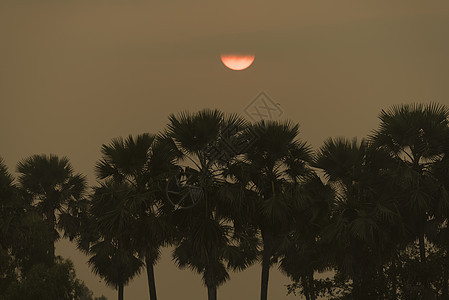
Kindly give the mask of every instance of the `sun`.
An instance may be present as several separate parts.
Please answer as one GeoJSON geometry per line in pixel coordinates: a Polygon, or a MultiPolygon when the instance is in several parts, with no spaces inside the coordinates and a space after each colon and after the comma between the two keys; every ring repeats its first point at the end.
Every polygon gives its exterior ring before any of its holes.
{"type": "Polygon", "coordinates": [[[221,60],[225,66],[232,70],[236,70],[238,71],[243,70],[251,66],[255,58],[255,55],[251,54],[244,54],[246,55],[238,54],[222,54],[221,56],[221,60]]]}

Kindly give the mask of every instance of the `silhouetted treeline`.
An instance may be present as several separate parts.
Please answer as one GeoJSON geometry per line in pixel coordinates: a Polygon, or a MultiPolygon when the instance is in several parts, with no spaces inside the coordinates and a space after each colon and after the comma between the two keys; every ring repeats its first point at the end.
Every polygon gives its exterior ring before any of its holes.
{"type": "Polygon", "coordinates": [[[174,246],[173,261],[181,268],[188,268],[202,275],[209,300],[217,300],[217,288],[231,278],[228,271],[241,271],[256,263],[261,263],[260,300],[267,300],[270,268],[276,265],[293,280],[286,290],[311,300],[320,297],[328,299],[449,299],[449,234],[447,221],[449,216],[449,109],[443,105],[432,103],[394,106],[379,113],[379,125],[364,139],[328,138],[317,151],[299,137],[299,125],[291,121],[262,120],[251,124],[238,115],[207,109],[194,113],[185,112],[168,116],[168,125],[159,133],[116,138],[101,147],[101,157],[95,167],[97,185],[88,190],[84,176],[74,173],[68,159],[52,155],[36,155],[25,159],[17,165],[18,177],[15,181],[0,162],[1,246],[0,290],[4,299],[42,299],[30,295],[41,295],[45,280],[38,273],[54,278],[46,299],[92,299],[92,293],[75,277],[71,263],[54,256],[54,243],[62,234],[74,242],[88,257],[92,270],[118,291],[118,299],[124,299],[124,286],[136,275],[143,271],[147,274],[149,299],[157,300],[154,267],[164,246],[174,246]],[[318,274],[332,270],[325,280],[318,274]],[[27,297],[17,296],[23,291],[27,297]]]}

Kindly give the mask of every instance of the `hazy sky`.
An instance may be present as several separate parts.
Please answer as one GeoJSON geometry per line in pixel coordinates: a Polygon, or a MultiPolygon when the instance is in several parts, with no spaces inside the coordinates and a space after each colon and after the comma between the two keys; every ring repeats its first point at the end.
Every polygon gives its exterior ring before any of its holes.
{"type": "MultiPolygon", "coordinates": [[[[317,148],[325,138],[333,136],[363,137],[376,127],[378,113],[394,104],[433,101],[449,105],[449,4],[448,0],[324,1],[186,1],[175,0],[155,1],[131,0],[86,1],[64,0],[0,0],[0,154],[12,172],[19,160],[33,154],[52,153],[69,157],[76,171],[87,175],[91,185],[95,184],[92,167],[100,157],[100,146],[115,137],[146,132],[156,133],[167,125],[167,115],[184,110],[195,111],[206,107],[244,114],[245,107],[263,90],[284,110],[281,119],[290,119],[300,124],[302,138],[317,148]],[[256,58],[251,67],[243,71],[232,71],[223,66],[220,60],[220,52],[255,52],[256,58]]],[[[156,269],[156,281],[159,299],[206,299],[206,289],[202,286],[201,278],[188,270],[180,271],[175,268],[167,249],[156,269]]],[[[231,276],[231,280],[218,290],[219,299],[259,299],[260,266],[256,265],[248,270],[231,276]]],[[[117,294],[93,276],[85,264],[87,258],[81,254],[66,240],[58,245],[58,253],[74,260],[78,275],[97,294],[104,294],[112,300],[117,294]]],[[[273,269],[270,280],[269,299],[282,300],[295,298],[285,296],[288,279],[273,269]]],[[[143,274],[125,288],[125,299],[148,299],[146,281],[143,274]]]]}

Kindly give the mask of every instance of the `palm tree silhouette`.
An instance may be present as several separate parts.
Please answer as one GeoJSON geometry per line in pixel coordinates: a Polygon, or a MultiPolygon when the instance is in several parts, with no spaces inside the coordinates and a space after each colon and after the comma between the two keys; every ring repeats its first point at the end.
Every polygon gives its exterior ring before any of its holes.
{"type": "MultiPolygon", "coordinates": [[[[447,137],[443,145],[443,155],[440,161],[435,162],[431,169],[431,172],[436,181],[438,182],[436,187],[438,191],[438,195],[436,195],[449,201],[449,126],[446,135],[447,137]]],[[[443,249],[445,249],[445,261],[449,263],[449,229],[446,222],[449,215],[448,208],[442,207],[438,210],[438,214],[437,216],[439,223],[444,225],[437,228],[436,232],[436,236],[433,242],[443,249]]],[[[449,298],[449,265],[446,264],[443,273],[443,277],[442,296],[444,299],[449,298]]]]}
{"type": "Polygon", "coordinates": [[[91,255],[88,264],[92,267],[94,272],[102,277],[108,285],[112,286],[118,290],[118,299],[123,300],[124,294],[124,287],[132,278],[140,273],[143,263],[140,259],[135,256],[135,252],[132,247],[133,243],[131,239],[132,235],[132,228],[133,216],[129,209],[139,196],[133,193],[129,183],[119,182],[112,180],[107,180],[101,183],[99,187],[95,187],[90,206],[89,232],[89,236],[96,236],[95,240],[89,240],[89,247],[84,249],[87,254],[91,255]]]}
{"type": "Polygon", "coordinates": [[[232,225],[232,220],[225,218],[227,209],[221,204],[222,200],[220,195],[225,184],[223,173],[227,162],[222,160],[220,155],[227,155],[230,160],[236,153],[230,152],[238,148],[230,149],[229,153],[219,153],[226,150],[220,147],[226,142],[228,146],[234,147],[235,137],[244,127],[245,121],[236,115],[226,116],[218,110],[209,110],[205,109],[194,114],[181,113],[177,116],[170,115],[165,137],[172,140],[176,150],[179,154],[179,164],[185,163],[190,164],[181,168],[188,173],[187,185],[199,188],[198,201],[190,199],[190,203],[195,203],[189,209],[175,210],[173,216],[179,231],[173,256],[179,267],[188,267],[203,275],[203,281],[207,288],[209,300],[217,300],[217,287],[229,279],[227,268],[235,270],[242,270],[251,264],[256,258],[256,247],[253,243],[257,242],[249,230],[236,230],[232,225]],[[210,153],[210,147],[217,147],[218,152],[210,153]]]}
{"type": "Polygon", "coordinates": [[[319,242],[320,238],[320,234],[324,227],[328,225],[330,221],[331,206],[334,200],[334,193],[329,185],[325,185],[316,173],[311,173],[296,188],[292,189],[292,197],[297,197],[298,201],[294,207],[294,219],[292,229],[288,236],[289,242],[286,248],[281,255],[280,269],[289,276],[291,277],[294,282],[300,282],[303,288],[303,292],[307,300],[315,300],[318,294],[314,281],[314,271],[322,272],[329,268],[329,264],[326,258],[329,257],[328,247],[319,242]]]}
{"type": "Polygon", "coordinates": [[[130,233],[134,242],[133,246],[145,261],[147,272],[150,300],[157,300],[154,270],[154,266],[160,255],[160,248],[167,240],[168,224],[159,214],[158,209],[161,204],[161,194],[164,180],[174,167],[173,162],[174,157],[169,150],[168,146],[162,138],[157,139],[155,135],[141,134],[134,138],[130,135],[126,139],[116,138],[108,145],[102,145],[102,151],[103,157],[96,166],[97,178],[109,180],[119,183],[128,184],[130,191],[133,195],[134,202],[127,208],[134,216],[132,223],[133,232],[130,233]]]}
{"type": "Polygon", "coordinates": [[[353,289],[352,294],[354,298],[365,297],[376,299],[384,297],[371,283],[376,279],[385,276],[380,271],[387,257],[380,255],[386,252],[386,248],[391,242],[390,228],[400,220],[393,191],[394,187],[389,187],[389,177],[382,172],[395,165],[395,161],[388,153],[369,147],[365,140],[358,142],[356,138],[352,140],[338,138],[336,139],[327,139],[316,155],[314,165],[324,171],[329,183],[333,187],[336,197],[330,222],[321,232],[323,240],[332,251],[334,261],[338,269],[353,279],[353,289]]]}
{"type": "MultiPolygon", "coordinates": [[[[377,149],[384,149],[402,161],[402,184],[404,195],[401,205],[406,213],[408,226],[418,239],[420,259],[424,267],[426,263],[426,247],[425,243],[427,222],[437,213],[439,207],[448,207],[449,199],[445,197],[435,197],[432,192],[435,182],[430,173],[431,167],[443,157],[445,140],[446,141],[449,122],[449,108],[435,103],[425,104],[413,104],[392,106],[389,110],[382,110],[379,116],[380,122],[379,128],[373,132],[369,139],[377,149]]],[[[431,292],[427,280],[423,278],[426,294],[431,292]]]]}
{"type": "Polygon", "coordinates": [[[262,255],[261,300],[266,300],[268,295],[268,288],[269,270],[273,260],[277,255],[277,248],[280,239],[287,234],[292,223],[293,218],[292,209],[294,200],[287,193],[292,184],[297,184],[301,177],[309,173],[307,165],[311,158],[310,146],[298,139],[299,125],[289,121],[281,122],[263,120],[253,124],[249,125],[245,131],[248,141],[252,135],[257,137],[248,148],[241,159],[232,166],[231,173],[233,179],[248,190],[246,200],[253,203],[247,216],[260,231],[263,245],[262,255]]]}
{"type": "Polygon", "coordinates": [[[54,253],[55,249],[54,244],[60,237],[57,229],[63,230],[66,236],[73,236],[74,232],[76,228],[68,226],[68,220],[76,217],[78,210],[78,203],[82,198],[86,188],[86,182],[85,177],[79,174],[75,174],[68,158],[64,157],[60,158],[55,155],[34,155],[19,162],[16,169],[19,173],[19,182],[20,186],[31,198],[33,203],[44,217],[52,232],[53,238],[49,249],[49,258],[54,259],[55,255],[54,253]]]}

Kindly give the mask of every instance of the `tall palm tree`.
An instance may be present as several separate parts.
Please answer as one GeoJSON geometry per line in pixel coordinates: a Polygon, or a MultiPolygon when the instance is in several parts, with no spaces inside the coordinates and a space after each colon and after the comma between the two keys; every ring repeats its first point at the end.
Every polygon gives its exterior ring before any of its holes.
{"type": "Polygon", "coordinates": [[[63,230],[65,235],[71,235],[70,229],[66,226],[65,220],[71,217],[75,217],[78,211],[78,201],[82,199],[84,193],[86,188],[86,181],[83,175],[73,173],[73,169],[67,157],[60,158],[55,155],[34,155],[19,162],[16,169],[19,173],[19,181],[20,187],[32,198],[32,203],[36,206],[48,224],[53,234],[53,239],[50,246],[49,255],[52,260],[55,256],[54,253],[55,249],[54,244],[60,237],[57,229],[63,230]]]}
{"type": "Polygon", "coordinates": [[[209,300],[217,300],[217,287],[230,278],[226,268],[237,269],[243,269],[250,265],[256,257],[255,242],[250,230],[236,229],[232,224],[232,220],[226,217],[230,209],[221,204],[222,200],[220,195],[225,186],[225,179],[223,173],[228,162],[220,159],[224,157],[231,159],[239,152],[241,144],[236,143],[236,138],[242,131],[246,122],[236,115],[225,115],[220,111],[206,109],[192,114],[185,112],[178,115],[170,115],[165,137],[173,142],[173,146],[180,155],[178,163],[183,171],[188,173],[186,181],[188,185],[196,188],[196,195],[190,194],[187,200],[188,209],[179,209],[174,211],[173,215],[179,230],[179,235],[173,255],[179,267],[188,267],[203,275],[203,281],[207,288],[209,300]]]}
{"type": "MultiPolygon", "coordinates": [[[[442,292],[442,296],[444,299],[449,298],[449,266],[447,262],[449,262],[449,226],[448,228],[449,211],[444,207],[440,207],[436,213],[436,220],[439,225],[435,231],[436,235],[432,241],[434,243],[444,250],[445,254],[444,258],[442,282],[443,280],[442,292]]],[[[448,127],[443,146],[443,157],[432,165],[431,170],[432,177],[437,181],[436,188],[437,192],[435,196],[444,199],[444,202],[449,201],[449,127],[448,127]]]]}
{"type": "Polygon", "coordinates": [[[373,285],[374,279],[382,280],[383,273],[382,268],[388,257],[381,255],[389,249],[391,241],[391,227],[400,220],[394,189],[389,183],[390,178],[387,171],[394,166],[395,162],[388,153],[370,148],[364,140],[358,142],[355,138],[351,141],[341,138],[326,140],[316,155],[314,165],[324,171],[329,183],[333,188],[336,196],[330,222],[321,232],[322,238],[332,250],[336,267],[353,280],[353,290],[352,294],[354,298],[367,297],[372,300],[384,297],[385,290],[379,290],[379,286],[373,285]]]}
{"type": "Polygon", "coordinates": [[[312,173],[304,179],[298,187],[292,190],[292,197],[298,197],[297,205],[294,206],[294,214],[293,227],[289,235],[289,244],[283,252],[280,265],[280,269],[289,276],[290,276],[295,283],[300,283],[304,294],[307,300],[316,300],[318,292],[315,286],[314,275],[315,271],[321,272],[330,267],[325,254],[327,247],[323,247],[322,243],[319,243],[321,230],[330,222],[331,205],[334,199],[334,193],[329,185],[325,185],[316,173],[312,173]]]}
{"type": "MultiPolygon", "coordinates": [[[[379,149],[384,149],[402,161],[403,187],[404,194],[402,205],[407,214],[409,227],[414,233],[419,243],[420,259],[424,267],[426,259],[426,247],[425,243],[427,222],[434,217],[440,207],[448,207],[449,203],[448,199],[433,196],[432,190],[435,184],[430,172],[431,166],[441,160],[444,149],[443,145],[447,136],[447,130],[449,123],[449,107],[431,102],[430,104],[412,104],[392,106],[389,110],[382,110],[379,116],[380,122],[379,128],[373,132],[370,138],[373,145],[379,149]]],[[[423,285],[429,290],[428,283],[424,277],[423,285]]]]}
{"type": "MultiPolygon", "coordinates": [[[[45,291],[45,287],[41,286],[36,286],[37,281],[27,287],[27,283],[31,282],[34,275],[33,272],[38,268],[45,273],[52,268],[58,267],[59,261],[54,262],[52,257],[48,255],[51,246],[54,239],[53,231],[49,228],[47,223],[43,220],[42,215],[36,208],[31,205],[30,200],[16,185],[13,178],[0,157],[0,299],[32,299],[31,294],[35,293],[38,289],[50,296],[52,291],[45,291]]],[[[60,292],[63,293],[75,289],[74,285],[68,286],[68,281],[58,286],[60,292]]],[[[40,278],[45,278],[48,282],[47,274],[39,273],[40,278]]],[[[46,285],[48,287],[55,284],[51,283],[46,285]]]]}
{"type": "MultiPolygon", "coordinates": [[[[429,179],[428,169],[436,162],[440,160],[443,153],[443,146],[444,142],[447,137],[447,130],[449,123],[449,108],[442,105],[432,103],[427,105],[421,104],[414,104],[393,106],[388,111],[382,110],[379,116],[381,122],[378,129],[374,131],[370,138],[375,147],[384,149],[403,161],[406,174],[409,178],[406,189],[410,191],[407,204],[408,208],[413,215],[418,218],[420,224],[419,228],[423,229],[427,220],[428,214],[432,214],[431,209],[432,204],[438,200],[433,198],[432,200],[427,190],[420,188],[426,185],[429,179]]],[[[425,262],[425,250],[424,231],[420,230],[417,234],[419,242],[421,262],[425,262]]]]}
{"type": "Polygon", "coordinates": [[[147,272],[150,300],[157,300],[154,270],[154,266],[160,255],[160,247],[168,240],[167,231],[167,224],[159,215],[158,210],[161,204],[161,186],[170,171],[174,169],[173,162],[174,157],[164,139],[157,139],[155,135],[147,134],[140,134],[135,137],[129,136],[125,139],[121,138],[113,139],[109,145],[103,145],[101,151],[103,156],[96,168],[97,178],[103,180],[112,180],[117,183],[128,184],[134,200],[133,205],[128,208],[135,216],[132,225],[134,230],[130,233],[134,238],[134,247],[145,260],[147,272]]]}
{"type": "Polygon", "coordinates": [[[92,230],[97,238],[88,241],[89,246],[84,249],[87,254],[91,256],[87,263],[93,268],[94,272],[102,277],[108,285],[112,286],[118,290],[118,299],[123,300],[124,294],[124,286],[135,276],[139,273],[144,263],[139,258],[135,256],[135,252],[132,248],[132,223],[135,217],[130,210],[139,195],[134,194],[128,183],[122,183],[111,180],[107,180],[99,185],[99,187],[95,187],[92,196],[89,212],[90,216],[89,222],[91,231],[88,235],[92,236],[92,230]]]}
{"type": "Polygon", "coordinates": [[[268,296],[268,285],[270,265],[277,254],[277,246],[284,236],[288,232],[293,220],[292,207],[294,203],[293,199],[287,195],[291,184],[297,185],[301,177],[309,173],[307,165],[311,158],[310,146],[298,139],[299,125],[289,121],[281,122],[263,120],[254,124],[248,125],[243,135],[248,140],[255,136],[241,159],[231,166],[231,175],[235,181],[250,191],[252,196],[246,199],[252,203],[253,208],[248,216],[261,233],[261,240],[263,245],[262,258],[261,291],[260,296],[262,300],[266,300],[268,296]]]}

